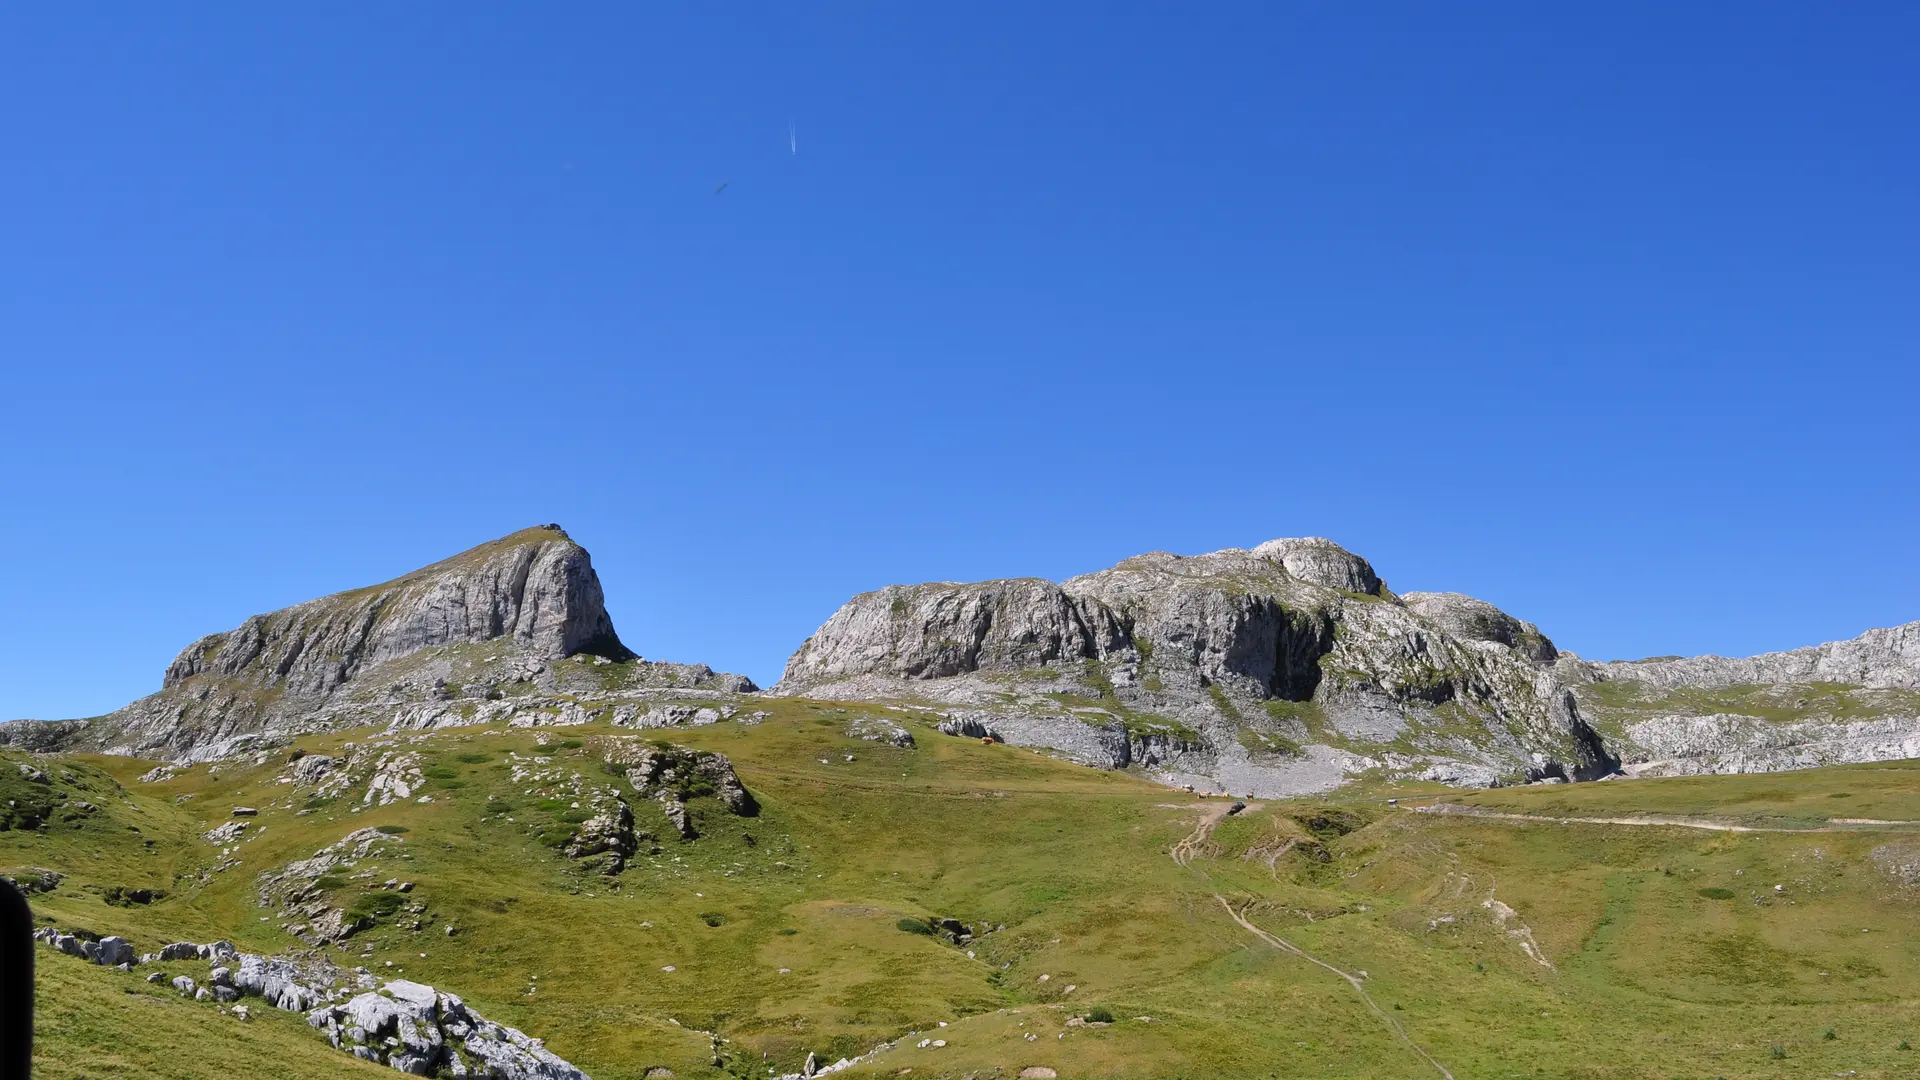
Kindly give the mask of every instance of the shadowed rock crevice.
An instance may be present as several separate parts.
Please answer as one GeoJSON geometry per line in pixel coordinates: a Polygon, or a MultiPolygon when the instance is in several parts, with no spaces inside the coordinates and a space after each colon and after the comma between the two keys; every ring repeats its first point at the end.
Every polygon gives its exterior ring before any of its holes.
{"type": "Polygon", "coordinates": [[[1325,612],[1292,612],[1281,610],[1275,638],[1272,667],[1267,689],[1268,697],[1295,702],[1312,700],[1322,676],[1321,660],[1334,648],[1334,623],[1325,612]]]}

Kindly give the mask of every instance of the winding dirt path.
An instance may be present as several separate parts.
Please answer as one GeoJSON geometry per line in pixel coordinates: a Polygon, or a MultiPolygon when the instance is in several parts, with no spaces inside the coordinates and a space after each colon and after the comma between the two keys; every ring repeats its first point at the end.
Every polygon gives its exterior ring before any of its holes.
{"type": "Polygon", "coordinates": [[[1605,817],[1541,815],[1496,811],[1447,803],[1410,807],[1416,813],[1460,816],[1486,820],[1557,824],[1591,824],[1648,827],[1673,827],[1737,833],[1826,833],[1846,831],[1859,831],[1863,828],[1915,826],[1918,822],[1871,819],[1833,819],[1833,824],[1800,828],[1773,826],[1749,826],[1703,818],[1660,815],[1612,816],[1605,817]]]}
{"type": "MultiPolygon", "coordinates": [[[[1454,1080],[1453,1074],[1409,1036],[1401,1024],[1386,1011],[1381,1009],[1368,993],[1361,978],[1320,959],[1284,938],[1254,924],[1245,915],[1254,902],[1250,899],[1236,910],[1223,894],[1215,893],[1214,897],[1237,925],[1270,947],[1315,965],[1345,981],[1355,992],[1370,1012],[1417,1055],[1447,1080],[1454,1080]]],[[[1200,810],[1200,818],[1193,831],[1169,848],[1169,855],[1178,866],[1192,869],[1193,860],[1212,851],[1211,835],[1227,814],[1228,806],[1210,802],[1183,806],[1170,804],[1169,809],[1200,810]]],[[[1242,812],[1251,812],[1260,808],[1262,804],[1249,802],[1242,812]]],[[[1274,860],[1293,846],[1291,840],[1273,856],[1274,860]]]]}
{"type": "Polygon", "coordinates": [[[1387,1012],[1381,1009],[1367,992],[1361,979],[1314,956],[1283,938],[1257,926],[1245,917],[1245,912],[1251,905],[1251,899],[1237,911],[1222,895],[1215,894],[1215,898],[1239,926],[1274,948],[1318,966],[1346,981],[1352,988],[1371,1012],[1424,1061],[1449,1080],[1454,1080],[1454,1075],[1409,1036],[1400,1023],[1387,1012]]]}
{"type": "MultiPolygon", "coordinates": [[[[1169,855],[1178,866],[1190,867],[1194,859],[1211,853],[1211,836],[1221,821],[1229,815],[1230,805],[1216,802],[1203,802],[1189,805],[1162,804],[1165,808],[1183,810],[1199,810],[1200,817],[1193,832],[1175,843],[1169,850],[1169,855]]],[[[1262,807],[1262,803],[1247,803],[1242,813],[1249,813],[1262,807]]]]}

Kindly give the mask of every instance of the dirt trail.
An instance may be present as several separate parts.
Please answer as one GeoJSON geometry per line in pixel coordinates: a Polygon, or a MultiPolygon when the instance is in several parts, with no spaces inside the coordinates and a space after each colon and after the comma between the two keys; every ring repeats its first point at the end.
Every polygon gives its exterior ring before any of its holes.
{"type": "Polygon", "coordinates": [[[1245,917],[1245,910],[1252,905],[1250,900],[1237,911],[1223,896],[1215,893],[1215,898],[1238,925],[1272,947],[1316,965],[1346,981],[1352,988],[1371,1012],[1424,1061],[1449,1080],[1454,1080],[1453,1075],[1408,1035],[1400,1023],[1387,1012],[1381,1009],[1367,992],[1360,978],[1321,960],[1290,942],[1255,925],[1245,917]]]}
{"type": "Polygon", "coordinates": [[[1859,830],[1863,826],[1912,826],[1920,823],[1871,819],[1834,819],[1834,824],[1801,828],[1740,825],[1703,818],[1662,815],[1610,816],[1605,817],[1540,815],[1496,811],[1445,803],[1411,807],[1415,813],[1454,815],[1491,820],[1570,824],[1593,824],[1650,827],[1674,827],[1738,833],[1822,833],[1859,830]]]}
{"type": "MultiPolygon", "coordinates": [[[[1223,895],[1215,893],[1214,897],[1237,925],[1271,947],[1315,965],[1337,976],[1349,984],[1372,1014],[1387,1026],[1396,1037],[1447,1080],[1455,1080],[1450,1072],[1410,1037],[1398,1021],[1378,1006],[1368,993],[1361,978],[1324,961],[1285,939],[1255,925],[1245,916],[1253,901],[1249,900],[1237,911],[1223,895]]],[[[1192,869],[1193,859],[1212,852],[1211,835],[1227,814],[1228,806],[1221,804],[1208,802],[1183,806],[1169,805],[1169,809],[1198,810],[1201,816],[1193,831],[1172,846],[1168,851],[1175,864],[1192,869]]],[[[1260,803],[1248,803],[1243,812],[1251,812],[1261,807],[1260,803]]],[[[1275,860],[1294,844],[1290,841],[1273,856],[1275,860]]]]}
{"type": "MultiPolygon", "coordinates": [[[[1194,859],[1209,854],[1211,850],[1211,835],[1220,823],[1229,813],[1230,805],[1216,802],[1204,802],[1190,805],[1162,804],[1165,808],[1184,810],[1198,810],[1201,816],[1193,832],[1174,844],[1168,852],[1175,863],[1183,867],[1190,867],[1194,859]]],[[[1249,813],[1261,808],[1263,803],[1247,803],[1242,812],[1249,813]]]]}
{"type": "Polygon", "coordinates": [[[1251,861],[1257,859],[1267,865],[1271,878],[1278,883],[1277,862],[1296,847],[1300,842],[1298,837],[1288,837],[1276,847],[1256,844],[1248,849],[1241,857],[1245,860],[1251,861]]]}

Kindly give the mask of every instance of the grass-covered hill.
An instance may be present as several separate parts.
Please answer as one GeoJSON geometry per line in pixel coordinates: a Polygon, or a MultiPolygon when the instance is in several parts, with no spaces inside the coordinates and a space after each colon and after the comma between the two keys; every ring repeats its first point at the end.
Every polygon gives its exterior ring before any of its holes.
{"type": "MultiPolygon", "coordinates": [[[[1253,803],[1240,812],[1118,772],[1089,770],[1018,748],[941,735],[909,713],[826,702],[768,700],[764,717],[644,733],[728,757],[752,799],[744,814],[711,782],[686,775],[642,794],[608,757],[650,748],[644,737],[602,725],[317,733],[244,759],[148,773],[157,763],[120,757],[7,755],[0,765],[0,871],[39,888],[30,898],[42,923],[128,937],[142,953],[171,941],[228,939],[249,953],[313,953],[457,993],[485,1016],[522,1029],[599,1080],[770,1075],[874,1051],[846,1076],[1011,1077],[1040,1066],[1065,1077],[1895,1077],[1920,1067],[1920,907],[1920,773],[1910,762],[1755,776],[1692,777],[1454,792],[1431,786],[1353,786],[1325,799],[1253,803]],[[369,928],[324,946],[268,875],[368,827],[388,839],[307,884],[307,898],[369,928]],[[609,818],[613,791],[633,815],[623,860],[585,840],[609,818]],[[905,725],[915,747],[847,734],[866,715],[905,725]],[[247,827],[214,843],[204,834],[235,821],[247,827]],[[669,812],[684,805],[689,839],[669,812]],[[948,918],[974,932],[957,943],[948,918]]],[[[149,971],[206,975],[188,961],[115,970],[42,949],[36,1076],[55,1077],[390,1076],[334,1050],[299,1017],[254,1002],[250,1021],[144,980],[149,971]]]]}

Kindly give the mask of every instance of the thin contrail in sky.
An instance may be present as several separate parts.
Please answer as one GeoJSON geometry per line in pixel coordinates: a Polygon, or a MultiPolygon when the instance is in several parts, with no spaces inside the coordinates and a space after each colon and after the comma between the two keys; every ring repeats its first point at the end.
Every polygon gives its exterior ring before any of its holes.
{"type": "Polygon", "coordinates": [[[793,155],[797,157],[797,132],[793,124],[790,121],[790,147],[793,155]]]}

